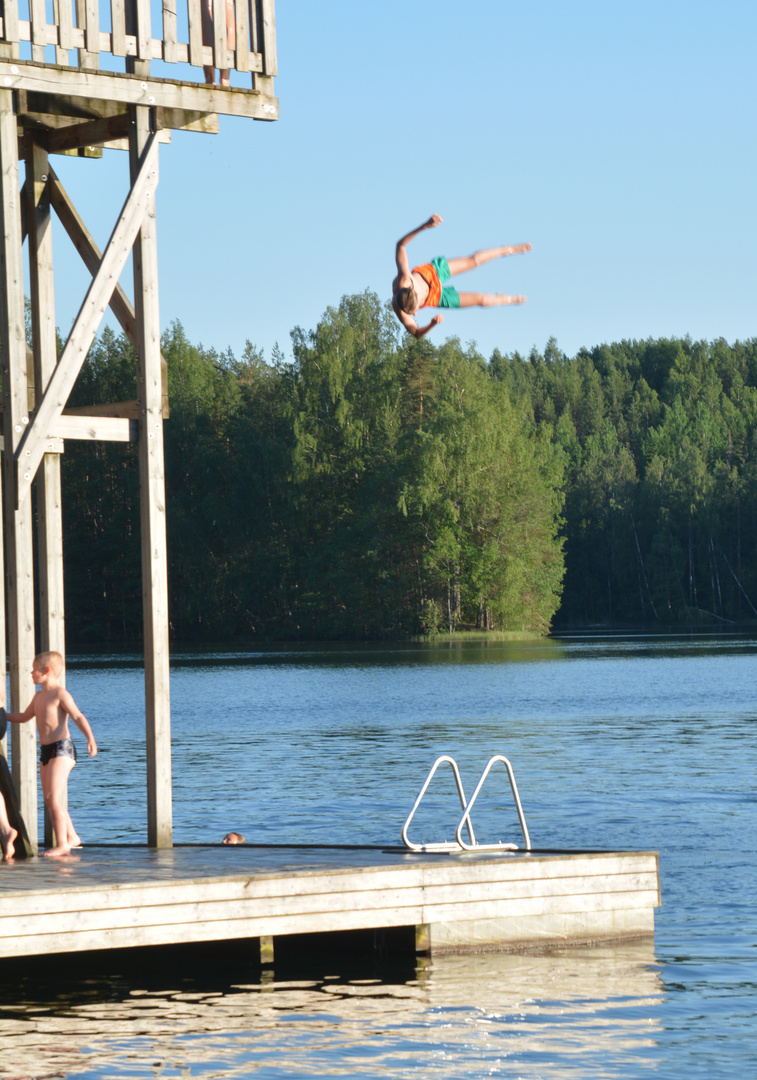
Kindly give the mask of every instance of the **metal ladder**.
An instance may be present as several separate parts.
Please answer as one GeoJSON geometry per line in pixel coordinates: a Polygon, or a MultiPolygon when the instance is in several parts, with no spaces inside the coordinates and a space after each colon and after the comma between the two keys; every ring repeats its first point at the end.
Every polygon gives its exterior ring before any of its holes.
{"type": "Polygon", "coordinates": [[[506,768],[523,836],[525,850],[531,850],[530,839],[523,812],[513,771],[510,761],[504,755],[495,755],[490,758],[478,782],[470,801],[466,801],[459,769],[455,759],[448,755],[441,755],[434,762],[409,814],[402,829],[402,840],[408,849],[415,852],[441,852],[494,850],[509,851],[518,850],[518,845],[500,842],[493,844],[479,844],[475,837],[471,816],[471,811],[491,769],[495,763],[502,762],[506,768]],[[437,770],[442,763],[447,763],[452,767],[463,814],[457,826],[454,842],[446,841],[427,844],[415,844],[408,837],[409,826],[437,770]],[[468,841],[464,840],[463,834],[464,827],[468,834],[468,841]]]}

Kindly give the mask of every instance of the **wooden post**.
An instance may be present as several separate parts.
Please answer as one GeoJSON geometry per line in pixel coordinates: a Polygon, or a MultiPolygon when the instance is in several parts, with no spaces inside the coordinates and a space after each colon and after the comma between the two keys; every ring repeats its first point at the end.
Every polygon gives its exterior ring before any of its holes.
{"type": "MultiPolygon", "coordinates": [[[[148,845],[155,847],[167,847],[172,845],[172,813],[167,566],[160,334],[158,300],[157,235],[154,201],[144,218],[133,249],[134,293],[138,363],[139,450],[146,714],[146,741],[148,814],[148,845]]],[[[129,110],[130,126],[129,140],[132,183],[136,177],[150,133],[153,109],[133,105],[129,110]]]]}
{"type": "MultiPolygon", "coordinates": [[[[24,308],[21,215],[20,208],[17,129],[11,90],[1,89],[0,94],[0,280],[0,334],[2,353],[4,407],[3,421],[4,443],[5,522],[8,594],[8,644],[11,684],[10,707],[13,711],[25,708],[33,691],[29,673],[35,652],[32,529],[32,501],[29,495],[17,505],[19,470],[23,470],[23,463],[17,466],[14,454],[29,423],[24,308]]],[[[32,845],[36,850],[37,824],[36,734],[32,724],[13,724],[12,729],[12,771],[15,787],[20,797],[20,812],[26,824],[32,845]]]]}
{"type": "Polygon", "coordinates": [[[266,935],[259,938],[259,943],[260,961],[261,965],[268,966],[274,964],[274,938],[270,935],[266,935]]]}
{"type": "MultiPolygon", "coordinates": [[[[26,184],[31,313],[35,384],[39,396],[46,388],[57,363],[50,191],[51,187],[50,167],[47,152],[34,141],[32,134],[28,132],[26,150],[26,184]]],[[[54,650],[65,656],[61,467],[59,453],[45,453],[37,478],[38,554],[39,562],[39,638],[41,651],[54,650]]],[[[46,847],[55,844],[49,811],[44,809],[44,840],[46,847]]]]}

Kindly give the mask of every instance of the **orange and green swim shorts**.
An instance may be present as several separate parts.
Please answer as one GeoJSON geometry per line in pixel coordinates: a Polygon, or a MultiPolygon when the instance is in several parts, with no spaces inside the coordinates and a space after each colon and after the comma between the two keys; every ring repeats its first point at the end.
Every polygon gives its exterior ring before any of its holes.
{"type": "Polygon", "coordinates": [[[421,265],[414,268],[411,272],[420,274],[429,285],[429,294],[422,307],[460,308],[460,301],[458,292],[454,287],[445,284],[451,277],[447,258],[442,256],[432,259],[430,263],[421,265]]]}

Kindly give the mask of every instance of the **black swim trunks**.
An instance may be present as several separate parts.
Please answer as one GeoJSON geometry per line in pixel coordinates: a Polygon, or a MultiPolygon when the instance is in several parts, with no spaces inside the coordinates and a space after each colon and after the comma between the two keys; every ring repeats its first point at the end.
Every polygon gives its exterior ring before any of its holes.
{"type": "Polygon", "coordinates": [[[54,757],[60,756],[72,758],[75,763],[77,759],[75,746],[71,738],[65,738],[55,742],[41,745],[40,761],[41,765],[45,765],[54,757]]]}

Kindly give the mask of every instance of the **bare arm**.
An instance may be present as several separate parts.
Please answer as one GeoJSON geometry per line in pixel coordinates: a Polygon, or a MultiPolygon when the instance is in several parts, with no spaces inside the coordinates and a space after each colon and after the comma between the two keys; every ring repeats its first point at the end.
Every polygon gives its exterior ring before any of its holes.
{"type": "Polygon", "coordinates": [[[75,724],[84,735],[87,740],[87,748],[89,757],[97,755],[97,746],[90,725],[86,718],[77,707],[71,695],[66,691],[62,689],[60,697],[61,704],[75,724]]]}
{"type": "Polygon", "coordinates": [[[415,319],[400,309],[395,305],[393,305],[394,311],[405,329],[413,336],[419,340],[429,333],[431,329],[443,321],[443,315],[435,315],[427,325],[423,327],[419,327],[415,319]]]}
{"type": "Polygon", "coordinates": [[[434,214],[423,224],[401,238],[397,243],[395,256],[398,273],[401,275],[409,275],[410,271],[407,255],[405,249],[407,244],[416,236],[424,230],[438,226],[443,220],[438,214],[434,214]]]}
{"type": "Polygon", "coordinates": [[[34,705],[34,697],[24,712],[11,713],[6,711],[5,716],[7,721],[19,723],[27,722],[33,718],[35,714],[34,705]]]}

